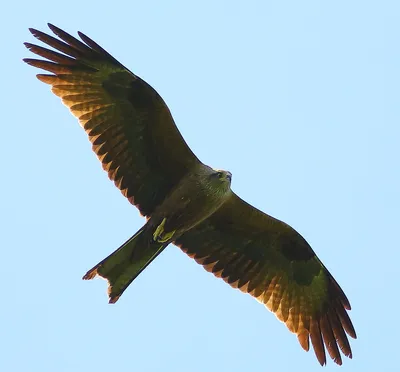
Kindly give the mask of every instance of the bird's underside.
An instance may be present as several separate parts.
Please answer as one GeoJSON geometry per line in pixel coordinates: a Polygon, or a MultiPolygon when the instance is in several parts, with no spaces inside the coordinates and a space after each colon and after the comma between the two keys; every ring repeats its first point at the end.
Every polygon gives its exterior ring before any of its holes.
{"type": "Polygon", "coordinates": [[[174,243],[208,271],[221,278],[233,287],[251,295],[264,304],[296,335],[303,349],[309,350],[310,339],[320,365],[326,364],[326,351],[337,364],[342,364],[341,353],[351,358],[352,354],[347,335],[356,338],[356,333],[347,312],[350,308],[349,302],[341,288],[302,236],[286,224],[256,209],[238,197],[230,188],[231,177],[229,172],[214,170],[202,164],[190,149],[179,132],[165,103],[153,88],[126,68],[100,46],[80,32],[81,41],[52,25],[48,25],[57,38],[31,28],[32,35],[53,49],[25,42],[26,47],[43,59],[24,59],[28,64],[50,72],[38,75],[39,80],[50,85],[53,91],[75,115],[86,132],[105,171],[122,193],[147,219],[147,224],[118,249],[88,272],[84,278],[89,280],[98,274],[108,280],[110,301],[115,303],[127,287],[170,242],[174,243]]]}

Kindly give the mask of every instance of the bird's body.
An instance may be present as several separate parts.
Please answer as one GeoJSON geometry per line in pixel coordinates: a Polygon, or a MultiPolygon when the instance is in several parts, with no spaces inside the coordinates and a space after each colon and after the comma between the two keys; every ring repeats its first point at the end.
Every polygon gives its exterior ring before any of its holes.
{"type": "Polygon", "coordinates": [[[147,217],[147,223],[118,249],[86,273],[83,279],[91,279],[98,275],[108,279],[110,302],[115,303],[132,281],[172,242],[206,269],[232,286],[251,295],[264,304],[296,335],[303,349],[308,350],[311,342],[320,364],[326,364],[326,350],[336,363],[342,364],[341,352],[347,356],[353,357],[346,333],[355,339],[356,333],[347,312],[350,308],[349,301],[338,284],[303,237],[291,227],[251,206],[236,195],[230,188],[231,174],[225,171],[216,171],[201,162],[193,153],[182,138],[164,101],[152,87],[130,71],[86,35],[79,33],[82,42],[53,25],[49,26],[58,39],[37,30],[30,29],[34,36],[58,51],[27,43],[28,50],[46,59],[24,59],[29,64],[51,73],[38,75],[39,80],[52,86],[52,90],[70,109],[85,130],[104,169],[125,197],[147,217]]]}
{"type": "Polygon", "coordinates": [[[179,237],[185,232],[193,228],[216,211],[231,195],[230,182],[230,172],[216,171],[209,167],[199,163],[193,171],[188,174],[179,182],[177,186],[156,209],[149,222],[152,223],[152,219],[157,224],[165,218],[166,220],[164,230],[169,232],[174,231],[174,240],[179,237]]]}
{"type": "Polygon", "coordinates": [[[200,164],[192,172],[188,174],[179,182],[177,186],[156,209],[146,224],[131,238],[113,253],[86,273],[83,279],[91,279],[97,275],[104,277],[109,281],[109,295],[111,304],[116,302],[132,281],[171,243],[203,221],[217,210],[231,195],[230,183],[231,177],[230,172],[216,171],[207,166],[200,164]]]}

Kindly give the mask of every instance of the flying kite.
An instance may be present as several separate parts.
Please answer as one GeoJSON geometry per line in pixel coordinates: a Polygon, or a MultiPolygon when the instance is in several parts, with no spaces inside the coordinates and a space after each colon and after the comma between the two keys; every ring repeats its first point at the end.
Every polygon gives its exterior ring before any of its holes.
{"type": "Polygon", "coordinates": [[[87,272],[82,279],[91,279],[98,275],[108,280],[109,303],[115,303],[130,284],[170,243],[175,244],[207,270],[234,287],[253,296],[270,310],[296,335],[303,349],[309,350],[310,340],[320,365],[326,364],[325,348],[337,365],[342,363],[341,352],[351,358],[352,354],[347,334],[356,339],[356,333],[347,312],[351,307],[343,291],[303,237],[288,225],[264,213],[245,202],[231,190],[231,172],[216,170],[202,163],[189,148],[177,128],[166,104],[153,88],[125,67],[95,42],[79,31],[80,41],[50,23],[49,27],[58,39],[35,29],[30,29],[34,37],[58,51],[25,42],[27,49],[45,59],[23,59],[26,63],[51,73],[37,75],[39,80],[51,86],[53,91],[79,120],[86,132],[105,171],[122,193],[147,219],[146,224],[118,249],[87,272]]]}

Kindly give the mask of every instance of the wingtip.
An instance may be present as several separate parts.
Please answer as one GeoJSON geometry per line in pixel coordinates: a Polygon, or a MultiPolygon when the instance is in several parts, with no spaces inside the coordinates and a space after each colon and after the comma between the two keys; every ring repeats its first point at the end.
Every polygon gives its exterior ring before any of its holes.
{"type": "MultiPolygon", "coordinates": [[[[51,23],[47,23],[48,28],[54,33],[58,32],[56,31],[61,29],[51,23]]],[[[34,28],[28,28],[28,29],[35,37],[38,34],[42,34],[42,32],[34,28]]]]}
{"type": "Polygon", "coordinates": [[[341,366],[342,364],[342,359],[340,358],[336,358],[338,359],[334,359],[334,361],[337,365],[341,366]]]}
{"type": "Polygon", "coordinates": [[[48,28],[55,34],[57,34],[58,27],[57,27],[51,23],[47,23],[48,28]]]}
{"type": "Polygon", "coordinates": [[[346,331],[349,336],[354,339],[357,339],[357,335],[355,330],[353,326],[350,333],[346,331]]]}
{"type": "Polygon", "coordinates": [[[325,354],[323,357],[319,356],[317,356],[317,359],[320,364],[322,367],[326,366],[327,362],[325,354]]]}
{"type": "Polygon", "coordinates": [[[97,45],[97,43],[96,43],[90,38],[82,32],[81,31],[77,31],[78,35],[81,39],[84,42],[89,45],[92,43],[92,44],[97,45]]]}
{"type": "Polygon", "coordinates": [[[35,60],[31,58],[23,58],[22,60],[29,65],[34,66],[34,62],[35,60]]]}
{"type": "Polygon", "coordinates": [[[40,33],[40,31],[34,28],[28,28],[29,32],[34,36],[36,37],[36,35],[40,33]]]}
{"type": "Polygon", "coordinates": [[[64,31],[60,29],[60,28],[56,26],[51,23],[47,23],[47,25],[52,32],[56,35],[59,35],[59,33],[64,33],[64,31]]]}
{"type": "Polygon", "coordinates": [[[43,74],[37,74],[36,77],[38,80],[46,84],[52,85],[54,81],[55,75],[43,74]]]}
{"type": "Polygon", "coordinates": [[[88,38],[88,36],[82,32],[81,31],[77,31],[78,34],[81,38],[82,36],[88,38]]]}

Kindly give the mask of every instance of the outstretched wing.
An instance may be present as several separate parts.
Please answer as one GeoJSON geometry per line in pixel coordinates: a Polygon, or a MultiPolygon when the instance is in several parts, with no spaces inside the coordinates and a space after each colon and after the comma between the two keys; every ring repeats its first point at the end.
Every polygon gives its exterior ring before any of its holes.
{"type": "Polygon", "coordinates": [[[346,310],[350,310],[350,304],[342,290],[302,236],[286,224],[263,213],[245,202],[233,193],[229,201],[213,215],[193,229],[181,236],[175,243],[186,253],[204,266],[206,270],[223,279],[232,286],[252,295],[267,306],[292,332],[296,333],[301,346],[308,352],[310,339],[317,357],[322,366],[326,362],[325,347],[333,360],[338,364],[342,363],[339,349],[351,359],[352,353],[346,333],[355,338],[356,334],[346,310]]]}
{"type": "Polygon", "coordinates": [[[199,161],[187,145],[178,130],[168,108],[162,99],[152,87],[127,69],[100,46],[83,34],[79,33],[82,42],[49,23],[50,28],[59,39],[53,37],[34,29],[29,29],[36,38],[59,51],[55,51],[29,43],[24,43],[29,50],[46,60],[24,59],[26,63],[53,73],[36,75],[40,81],[52,85],[52,90],[64,103],[78,119],[88,135],[94,150],[110,178],[127,198],[138,207],[143,215],[149,216],[181,178],[199,161]]]}

